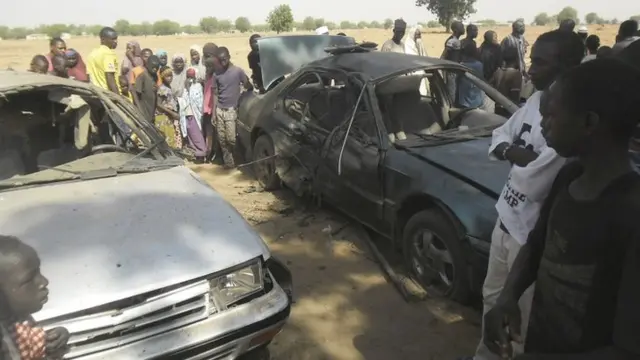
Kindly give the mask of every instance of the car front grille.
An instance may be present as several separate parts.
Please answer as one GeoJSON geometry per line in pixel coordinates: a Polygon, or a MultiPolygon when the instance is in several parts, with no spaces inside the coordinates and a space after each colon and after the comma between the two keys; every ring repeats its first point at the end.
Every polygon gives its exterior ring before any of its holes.
{"type": "Polygon", "coordinates": [[[80,358],[85,355],[104,351],[134,342],[181,327],[204,319],[217,311],[209,298],[209,285],[207,281],[201,281],[165,292],[151,294],[149,297],[136,298],[134,304],[130,303],[125,307],[102,311],[51,324],[50,326],[63,326],[67,328],[71,335],[69,342],[70,350],[65,359],[80,358]]]}

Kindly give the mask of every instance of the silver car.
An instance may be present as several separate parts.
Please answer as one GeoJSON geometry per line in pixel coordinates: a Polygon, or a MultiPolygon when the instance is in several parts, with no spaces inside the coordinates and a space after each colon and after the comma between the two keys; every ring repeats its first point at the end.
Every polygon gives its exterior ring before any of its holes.
{"type": "Polygon", "coordinates": [[[291,299],[291,276],[289,270],[272,256],[264,242],[232,206],[184,164],[167,145],[162,135],[125,98],[81,82],[26,72],[2,71],[0,77],[0,230],[4,235],[15,235],[36,249],[42,261],[42,273],[49,279],[50,301],[33,317],[45,327],[65,326],[71,334],[67,359],[149,359],[154,358],[197,359],[268,359],[266,347],[289,318],[291,299]]]}

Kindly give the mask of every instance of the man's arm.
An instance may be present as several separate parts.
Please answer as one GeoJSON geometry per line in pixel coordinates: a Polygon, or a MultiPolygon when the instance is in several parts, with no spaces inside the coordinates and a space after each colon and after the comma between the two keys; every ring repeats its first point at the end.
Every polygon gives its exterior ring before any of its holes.
{"type": "Polygon", "coordinates": [[[132,91],[131,90],[134,101],[134,105],[135,104],[140,107],[140,94],[142,94],[146,82],[145,80],[145,76],[138,76],[133,84],[132,91]]]}
{"type": "Polygon", "coordinates": [[[493,131],[492,143],[489,149],[489,155],[490,159],[507,160],[516,165],[522,167],[526,166],[537,158],[538,154],[533,151],[518,146],[514,146],[513,142],[517,138],[525,120],[524,117],[529,115],[531,104],[527,103],[525,106],[516,111],[506,123],[493,131]]]}
{"type": "Polygon", "coordinates": [[[103,61],[103,67],[105,74],[107,85],[109,90],[117,94],[121,94],[120,90],[117,84],[116,75],[117,77],[116,71],[116,67],[117,59],[114,52],[112,55],[105,55],[103,61]]]}
{"type": "Polygon", "coordinates": [[[245,90],[248,91],[253,91],[253,86],[251,81],[244,71],[244,70],[241,69],[241,75],[240,73],[241,82],[244,87],[245,90]]]}

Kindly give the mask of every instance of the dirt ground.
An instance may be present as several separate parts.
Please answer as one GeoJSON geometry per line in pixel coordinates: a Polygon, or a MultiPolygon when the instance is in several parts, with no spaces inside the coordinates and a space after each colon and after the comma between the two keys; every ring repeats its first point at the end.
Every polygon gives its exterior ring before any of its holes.
{"type": "MultiPolygon", "coordinates": [[[[249,51],[248,40],[249,34],[241,34],[217,34],[209,36],[152,36],[136,38],[143,48],[148,47],[154,50],[164,49],[171,55],[177,53],[188,53],[190,46],[194,44],[202,45],[207,42],[212,42],[229,48],[234,63],[248,70],[247,55],[249,51]]],[[[48,52],[48,40],[5,40],[0,42],[0,69],[10,66],[15,69],[27,69],[30,61],[34,55],[48,52]]],[[[426,33],[423,37],[429,56],[439,57],[443,49],[444,42],[449,35],[441,30],[425,29],[426,33]]],[[[380,45],[391,36],[390,30],[376,29],[360,29],[358,30],[344,30],[349,36],[353,36],[357,41],[373,41],[380,45]]],[[[91,50],[99,45],[99,40],[95,37],[75,37],[67,40],[67,46],[78,50],[81,54],[86,56],[91,50]]],[[[613,45],[618,26],[614,25],[598,26],[599,25],[589,26],[589,31],[600,36],[602,45],[613,45]]],[[[531,45],[540,34],[551,29],[550,27],[539,27],[529,26],[526,31],[525,36],[531,45]]],[[[492,29],[496,31],[501,39],[511,31],[509,25],[492,28],[480,28],[480,34],[478,42],[482,42],[482,34],[486,31],[492,29]]],[[[133,38],[122,36],[119,40],[120,45],[117,52],[124,56],[125,43],[133,38]]]]}
{"type": "Polygon", "coordinates": [[[272,193],[260,191],[252,178],[237,170],[224,170],[216,165],[192,165],[193,169],[227,199],[260,234],[268,244],[273,254],[288,264],[294,276],[294,303],[289,323],[271,346],[273,360],[441,360],[454,359],[459,356],[472,354],[479,338],[479,314],[474,310],[449,302],[436,299],[428,299],[421,302],[407,303],[386,278],[374,258],[358,227],[337,213],[309,205],[296,198],[287,190],[280,190],[272,193]]]}

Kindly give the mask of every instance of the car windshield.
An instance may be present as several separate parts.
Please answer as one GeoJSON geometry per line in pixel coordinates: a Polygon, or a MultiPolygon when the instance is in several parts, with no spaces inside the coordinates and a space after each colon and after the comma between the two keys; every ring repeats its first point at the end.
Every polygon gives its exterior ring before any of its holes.
{"type": "Polygon", "coordinates": [[[518,107],[469,70],[456,68],[454,69],[427,69],[397,76],[376,85],[376,94],[389,138],[392,142],[420,139],[435,141],[458,139],[466,139],[489,136],[493,129],[503,124],[518,107]]]}
{"type": "Polygon", "coordinates": [[[54,85],[56,86],[30,88],[23,91],[8,91],[0,95],[0,189],[74,179],[85,179],[116,172],[147,171],[153,168],[178,164],[178,159],[166,144],[163,138],[153,126],[141,118],[137,110],[124,98],[104,92],[98,93],[86,89],[54,85]]]}

